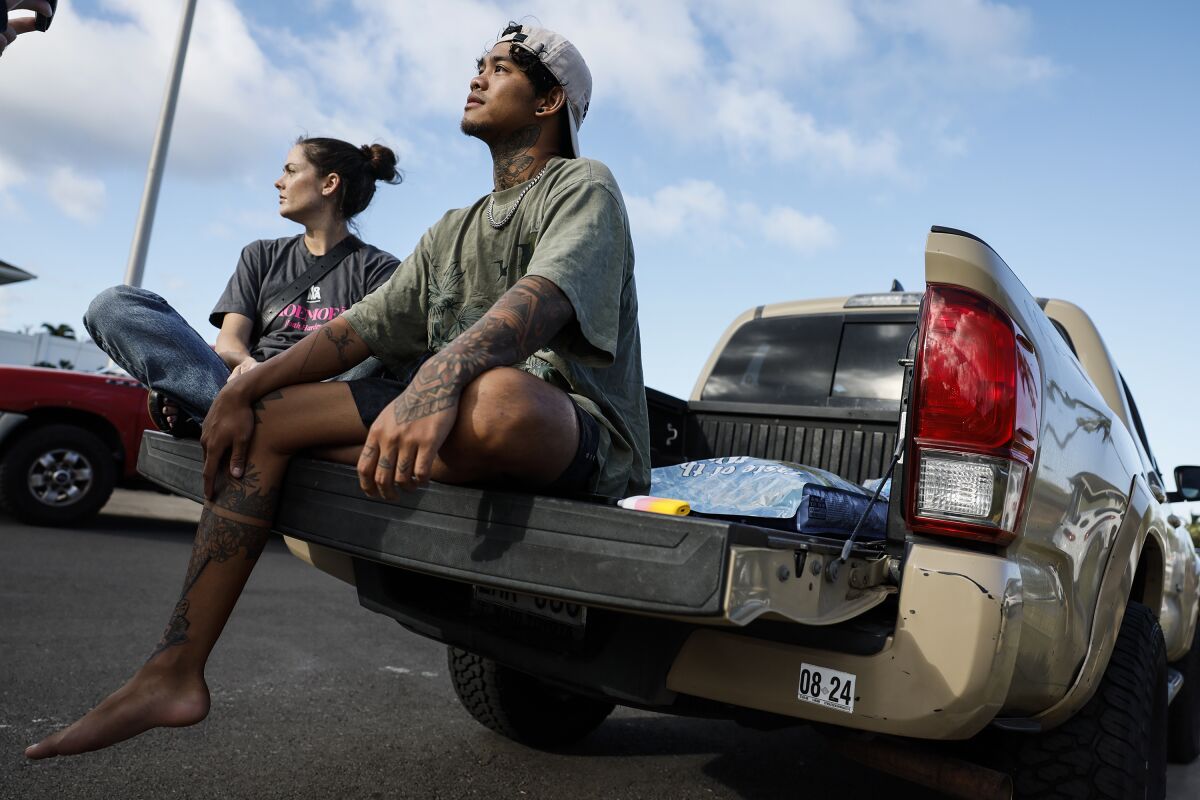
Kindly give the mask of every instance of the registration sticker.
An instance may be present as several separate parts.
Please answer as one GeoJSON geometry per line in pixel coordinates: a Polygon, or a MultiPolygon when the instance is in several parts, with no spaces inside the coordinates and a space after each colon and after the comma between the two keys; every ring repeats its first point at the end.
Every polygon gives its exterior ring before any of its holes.
{"type": "Polygon", "coordinates": [[[853,713],[857,684],[856,675],[806,663],[801,665],[797,698],[801,701],[815,704],[847,713],[853,713]]]}

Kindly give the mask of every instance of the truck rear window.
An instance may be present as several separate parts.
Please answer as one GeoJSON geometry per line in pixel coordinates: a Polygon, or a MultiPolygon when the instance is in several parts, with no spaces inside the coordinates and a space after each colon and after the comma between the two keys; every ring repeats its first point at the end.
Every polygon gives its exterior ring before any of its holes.
{"type": "Polygon", "coordinates": [[[906,355],[909,339],[916,327],[916,318],[887,317],[866,319],[835,314],[829,315],[764,318],[748,322],[735,332],[718,359],[701,395],[703,400],[814,406],[854,406],[898,403],[902,391],[903,369],[897,361],[906,355]]]}

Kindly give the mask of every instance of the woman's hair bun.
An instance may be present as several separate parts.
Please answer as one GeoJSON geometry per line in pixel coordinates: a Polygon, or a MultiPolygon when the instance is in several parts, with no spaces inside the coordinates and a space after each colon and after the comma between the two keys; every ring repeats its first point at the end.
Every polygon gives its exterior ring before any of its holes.
{"type": "Polygon", "coordinates": [[[360,148],[368,162],[371,174],[378,180],[390,183],[399,183],[399,177],[396,169],[397,161],[396,155],[389,147],[377,143],[368,145],[364,144],[360,148]]]}
{"type": "Polygon", "coordinates": [[[316,169],[319,175],[324,176],[335,173],[341,177],[341,185],[335,198],[338,210],[343,218],[348,221],[366,208],[374,196],[377,180],[397,185],[402,179],[396,168],[397,162],[395,153],[385,145],[377,144],[357,146],[342,140],[323,137],[300,137],[297,142],[303,149],[306,158],[316,169]]]}

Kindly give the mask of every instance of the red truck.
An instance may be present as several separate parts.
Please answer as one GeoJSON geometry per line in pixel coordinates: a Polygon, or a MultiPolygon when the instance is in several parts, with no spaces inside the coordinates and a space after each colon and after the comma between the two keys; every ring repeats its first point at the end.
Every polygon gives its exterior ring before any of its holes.
{"type": "Polygon", "coordinates": [[[136,380],[123,376],[23,366],[0,366],[0,506],[19,520],[38,525],[66,525],[79,523],[96,514],[108,499],[115,485],[138,482],[136,463],[143,432],[153,426],[146,408],[146,391],[136,380]]]}

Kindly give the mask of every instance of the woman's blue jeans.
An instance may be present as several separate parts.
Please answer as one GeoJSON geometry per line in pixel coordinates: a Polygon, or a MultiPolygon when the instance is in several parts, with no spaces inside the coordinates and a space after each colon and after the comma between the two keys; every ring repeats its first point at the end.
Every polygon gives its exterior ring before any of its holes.
{"type": "MultiPolygon", "coordinates": [[[[126,285],[118,285],[105,290],[93,299],[84,317],[84,326],[96,344],[133,377],[144,385],[176,398],[196,421],[202,421],[216,396],[229,377],[231,371],[208,343],[161,297],[147,290],[126,285]]],[[[378,370],[378,361],[372,357],[336,379],[347,380],[372,374],[378,370]]]]}

